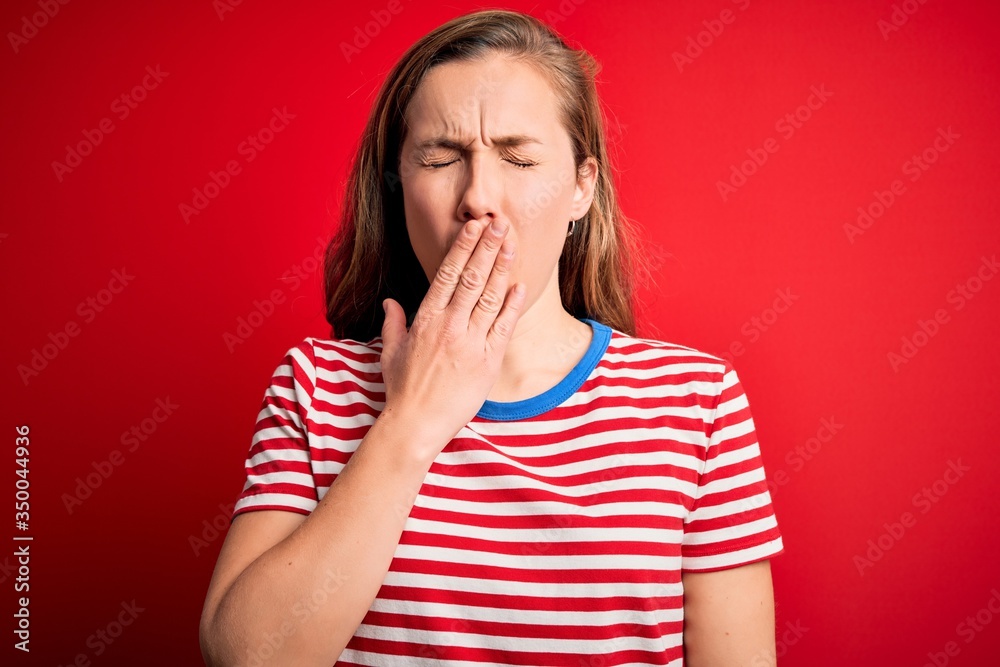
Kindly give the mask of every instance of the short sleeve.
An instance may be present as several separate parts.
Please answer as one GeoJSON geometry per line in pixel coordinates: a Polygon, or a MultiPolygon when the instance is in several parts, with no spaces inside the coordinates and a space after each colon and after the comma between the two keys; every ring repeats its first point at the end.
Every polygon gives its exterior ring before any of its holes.
{"type": "Polygon", "coordinates": [[[306,340],[288,351],[272,375],[258,414],[253,437],[245,465],[246,481],[234,507],[232,519],[244,511],[263,510],[284,510],[308,515],[315,509],[318,499],[311,463],[309,433],[310,415],[315,384],[315,356],[311,338],[306,340]]]}
{"type": "Polygon", "coordinates": [[[729,361],[722,360],[724,365],[710,424],[706,424],[708,439],[693,505],[685,520],[682,542],[682,571],[714,571],[738,566],[769,558],[783,552],[783,544],[767,484],[754,424],[747,397],[735,370],[729,361]]]}

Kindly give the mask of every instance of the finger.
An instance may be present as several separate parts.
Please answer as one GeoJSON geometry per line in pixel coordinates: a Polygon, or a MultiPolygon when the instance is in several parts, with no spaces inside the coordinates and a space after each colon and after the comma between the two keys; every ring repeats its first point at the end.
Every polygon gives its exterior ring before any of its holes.
{"type": "Polygon", "coordinates": [[[507,238],[503,242],[486,284],[472,311],[469,321],[469,331],[477,334],[488,332],[493,323],[498,316],[508,291],[510,276],[515,250],[515,245],[513,239],[507,238]]]}
{"type": "Polygon", "coordinates": [[[487,335],[485,345],[487,350],[505,349],[512,335],[523,308],[526,296],[526,286],[518,281],[507,294],[504,304],[499,315],[493,323],[487,335]]]}
{"type": "Polygon", "coordinates": [[[406,334],[406,329],[405,325],[406,319],[405,313],[400,305],[393,299],[387,298],[383,300],[384,318],[382,328],[383,350],[394,347],[406,334]]]}
{"type": "Polygon", "coordinates": [[[445,310],[450,303],[461,278],[462,273],[475,250],[485,224],[481,221],[475,220],[468,220],[455,239],[441,263],[422,303],[422,307],[426,306],[432,311],[439,312],[445,310]]]}
{"type": "Polygon", "coordinates": [[[494,220],[487,229],[483,231],[478,244],[469,262],[462,271],[460,279],[448,308],[451,317],[455,317],[467,327],[473,310],[481,296],[494,266],[499,249],[509,228],[506,223],[494,220]]]}

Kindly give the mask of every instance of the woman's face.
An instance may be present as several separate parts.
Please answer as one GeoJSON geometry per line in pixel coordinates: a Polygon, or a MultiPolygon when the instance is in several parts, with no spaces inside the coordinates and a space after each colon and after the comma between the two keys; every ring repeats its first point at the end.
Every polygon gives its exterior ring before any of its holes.
{"type": "Polygon", "coordinates": [[[517,244],[509,285],[519,281],[527,285],[525,309],[535,302],[545,290],[558,290],[558,263],[570,222],[585,215],[590,207],[596,175],[596,160],[589,158],[579,179],[574,162],[570,137],[560,121],[556,96],[545,79],[533,68],[496,55],[483,62],[451,62],[431,68],[419,85],[405,113],[407,132],[400,154],[400,172],[407,229],[414,252],[430,282],[467,219],[502,219],[510,225],[507,237],[517,244]]]}

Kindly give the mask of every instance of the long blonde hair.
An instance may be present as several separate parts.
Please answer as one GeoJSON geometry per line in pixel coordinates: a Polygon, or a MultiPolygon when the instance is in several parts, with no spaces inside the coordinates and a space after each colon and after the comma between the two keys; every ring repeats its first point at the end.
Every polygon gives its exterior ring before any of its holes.
{"type": "Polygon", "coordinates": [[[594,82],[600,66],[586,50],[570,48],[550,27],[530,15],[504,10],[483,10],[460,16],[438,27],[413,44],[390,71],[378,94],[357,151],[346,188],[339,228],[325,251],[324,282],[327,316],[334,337],[366,341],[380,335],[384,316],[380,303],[388,296],[398,301],[406,312],[408,327],[430,285],[414,254],[405,225],[402,192],[398,175],[399,153],[406,133],[404,114],[421,80],[432,67],[451,61],[470,61],[499,53],[532,65],[545,75],[559,98],[563,124],[570,136],[578,171],[589,156],[597,160],[598,176],[589,213],[578,220],[559,261],[559,285],[564,308],[575,317],[593,319],[625,333],[635,335],[633,264],[638,253],[631,224],[620,211],[607,151],[604,120],[594,82]]]}

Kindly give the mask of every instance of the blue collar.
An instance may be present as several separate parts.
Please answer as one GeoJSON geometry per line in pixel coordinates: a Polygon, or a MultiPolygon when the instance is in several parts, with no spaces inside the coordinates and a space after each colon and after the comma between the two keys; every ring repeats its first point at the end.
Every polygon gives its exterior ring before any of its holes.
{"type": "Polygon", "coordinates": [[[579,318],[589,324],[593,333],[591,342],[585,354],[570,372],[555,386],[536,396],[519,401],[505,402],[486,400],[475,417],[498,421],[509,421],[531,418],[542,414],[562,403],[579,390],[604,355],[611,337],[611,328],[590,318],[579,318]]]}

